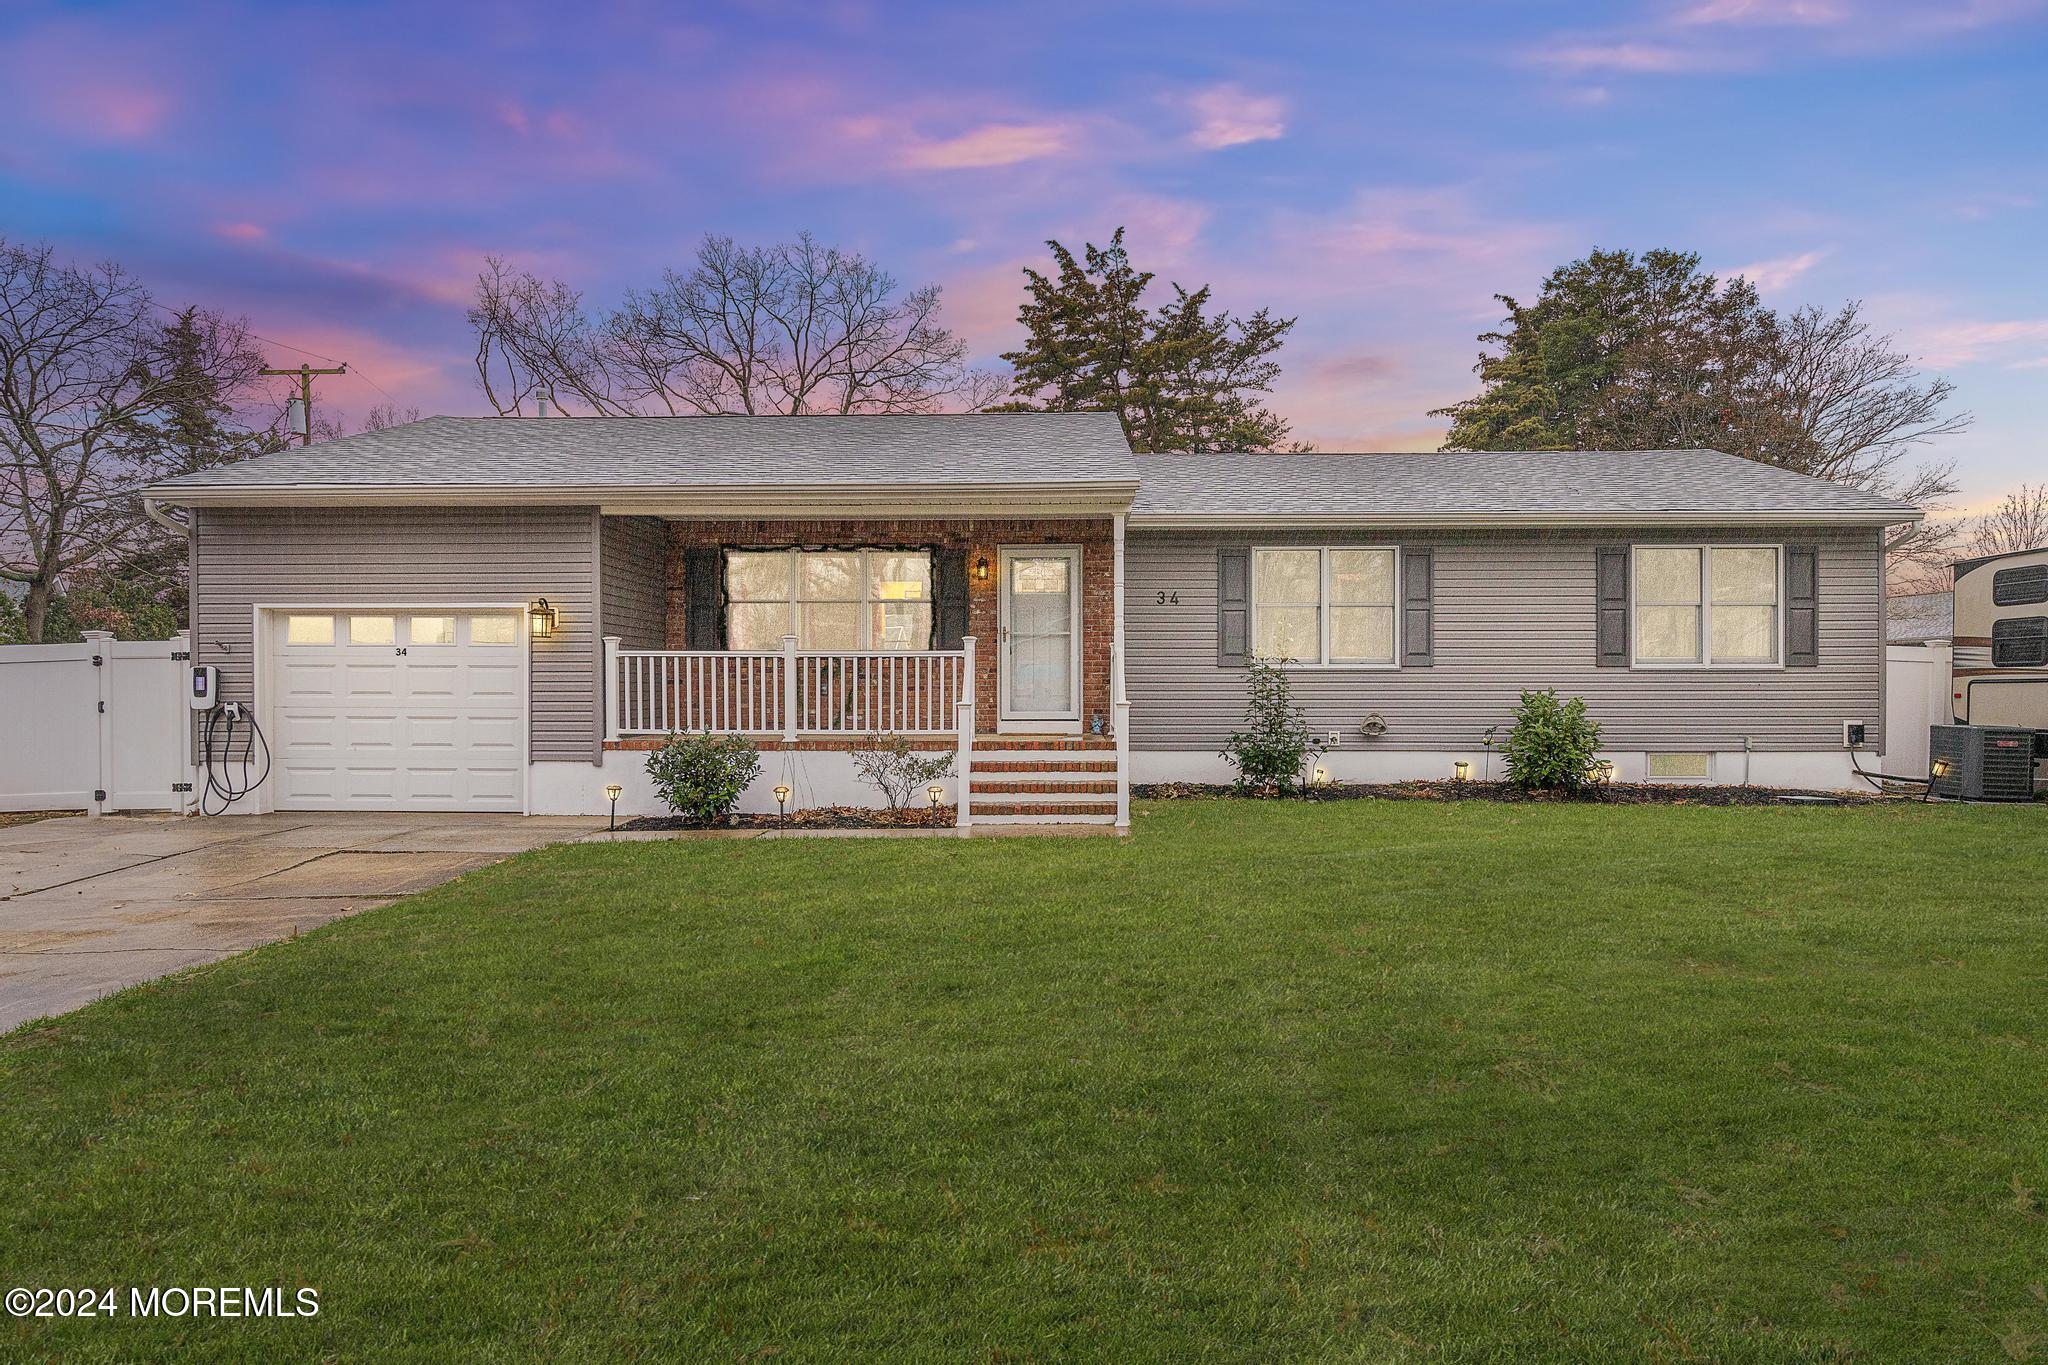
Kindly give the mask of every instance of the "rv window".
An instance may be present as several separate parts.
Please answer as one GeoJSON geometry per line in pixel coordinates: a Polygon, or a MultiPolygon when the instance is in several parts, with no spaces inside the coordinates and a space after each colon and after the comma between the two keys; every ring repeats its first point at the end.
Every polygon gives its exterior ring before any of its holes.
{"type": "Polygon", "coordinates": [[[2048,563],[1996,571],[1993,578],[1993,601],[1996,606],[2023,605],[2048,601],[2048,563]]]}
{"type": "Polygon", "coordinates": [[[1994,622],[1992,634],[1992,662],[1994,667],[2048,667],[2048,617],[2008,618],[1994,622]]]}

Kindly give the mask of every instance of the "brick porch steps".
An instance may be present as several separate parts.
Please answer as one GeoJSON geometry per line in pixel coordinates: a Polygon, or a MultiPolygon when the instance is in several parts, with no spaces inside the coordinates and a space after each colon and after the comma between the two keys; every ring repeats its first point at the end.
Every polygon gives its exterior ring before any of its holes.
{"type": "Polygon", "coordinates": [[[971,817],[978,823],[1110,824],[1115,822],[1120,780],[1113,739],[1099,736],[1033,735],[980,735],[974,741],[973,773],[968,795],[971,817]]]}

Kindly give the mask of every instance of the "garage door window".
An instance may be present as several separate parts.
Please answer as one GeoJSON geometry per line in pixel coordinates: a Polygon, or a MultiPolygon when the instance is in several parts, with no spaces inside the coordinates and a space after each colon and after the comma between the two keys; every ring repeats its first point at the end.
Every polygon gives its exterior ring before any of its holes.
{"type": "Polygon", "coordinates": [[[390,645],[394,643],[394,618],[387,616],[351,616],[349,620],[350,643],[356,645],[390,645]]]}
{"type": "Polygon", "coordinates": [[[472,644],[485,645],[512,645],[516,638],[516,620],[509,615],[472,617],[470,638],[472,644]]]}
{"type": "Polygon", "coordinates": [[[291,615],[287,621],[287,644],[292,645],[332,645],[334,636],[334,624],[332,616],[291,615]]]}
{"type": "Polygon", "coordinates": [[[409,643],[413,645],[452,645],[455,641],[453,618],[442,616],[413,616],[410,621],[409,643]]]}

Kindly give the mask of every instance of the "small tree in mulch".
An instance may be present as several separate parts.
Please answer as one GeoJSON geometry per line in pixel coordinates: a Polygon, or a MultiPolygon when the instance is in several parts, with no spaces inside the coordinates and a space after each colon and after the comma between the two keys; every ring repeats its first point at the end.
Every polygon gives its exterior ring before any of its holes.
{"type": "Polygon", "coordinates": [[[1592,787],[1601,728],[1589,715],[1583,698],[1560,701],[1555,690],[1523,691],[1513,725],[1503,748],[1508,781],[1526,791],[1551,791],[1578,794],[1592,787]]]}
{"type": "Polygon", "coordinates": [[[708,824],[728,818],[745,789],[761,771],[761,760],[757,747],[741,735],[671,734],[664,745],[649,756],[646,767],[657,794],[674,814],[688,820],[708,824]]]}
{"type": "Polygon", "coordinates": [[[1313,739],[1302,709],[1293,703],[1290,677],[1278,661],[1254,658],[1250,666],[1244,728],[1232,734],[1220,755],[1237,769],[1239,788],[1274,788],[1286,795],[1298,789],[1306,762],[1323,752],[1313,739]]]}
{"type": "Polygon", "coordinates": [[[863,747],[853,751],[850,757],[858,780],[882,793],[891,811],[899,811],[921,800],[932,783],[953,773],[955,753],[946,750],[930,756],[920,753],[906,736],[893,734],[872,734],[862,741],[863,747]]]}

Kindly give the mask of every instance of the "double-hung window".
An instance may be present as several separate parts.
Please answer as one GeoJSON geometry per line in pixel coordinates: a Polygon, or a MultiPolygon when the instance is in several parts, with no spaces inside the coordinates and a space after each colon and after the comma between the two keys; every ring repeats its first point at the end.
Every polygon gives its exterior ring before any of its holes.
{"type": "Polygon", "coordinates": [[[727,647],[738,651],[779,650],[785,635],[796,634],[799,648],[810,650],[922,650],[929,647],[932,629],[933,569],[930,551],[870,549],[838,550],[730,550],[726,552],[727,647]]]}
{"type": "Polygon", "coordinates": [[[1254,650],[1261,657],[1304,664],[1390,665],[1395,662],[1396,555],[1392,548],[1288,548],[1257,549],[1253,553],[1252,609],[1254,650]]]}
{"type": "Polygon", "coordinates": [[[1781,551],[1775,546],[1659,546],[1637,546],[1634,551],[1634,661],[1641,666],[1771,666],[1782,660],[1781,551]]]}

